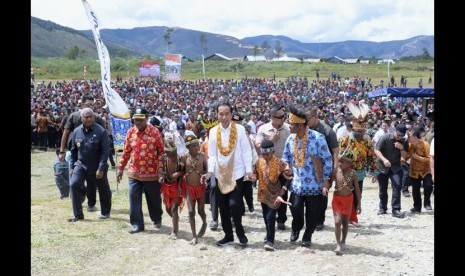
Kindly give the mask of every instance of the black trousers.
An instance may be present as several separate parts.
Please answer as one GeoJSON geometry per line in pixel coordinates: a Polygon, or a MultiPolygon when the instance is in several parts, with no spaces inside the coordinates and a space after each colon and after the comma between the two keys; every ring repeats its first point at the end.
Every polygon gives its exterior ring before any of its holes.
{"type": "Polygon", "coordinates": [[[431,204],[430,198],[433,191],[433,187],[432,176],[431,174],[427,174],[424,178],[420,176],[418,177],[420,178],[411,178],[412,184],[412,188],[413,204],[415,209],[420,210],[421,210],[422,204],[421,192],[420,190],[422,185],[423,187],[424,193],[424,206],[430,206],[431,204]]]}
{"type": "Polygon", "coordinates": [[[236,186],[234,190],[226,194],[222,194],[220,190],[218,193],[218,200],[221,220],[222,226],[224,232],[227,237],[233,238],[233,231],[231,222],[230,217],[232,217],[235,225],[236,231],[237,236],[241,236],[245,234],[242,222],[242,214],[244,213],[243,188],[244,184],[243,181],[243,177],[236,180],[236,186]]]}
{"type": "Polygon", "coordinates": [[[218,192],[218,187],[216,184],[218,180],[216,178],[212,177],[210,179],[210,205],[212,220],[218,222],[218,207],[219,209],[218,200],[218,196],[219,190],[218,192]]]}
{"type": "Polygon", "coordinates": [[[109,184],[107,177],[107,171],[104,172],[103,178],[97,180],[95,173],[89,174],[81,167],[75,166],[73,173],[70,180],[70,196],[72,201],[72,205],[73,211],[75,217],[84,217],[82,209],[82,203],[85,198],[87,190],[84,184],[84,182],[98,188],[99,192],[99,197],[101,210],[101,214],[105,215],[109,215],[111,210],[112,198],[112,193],[110,189],[109,184]]]}
{"type": "Polygon", "coordinates": [[[320,195],[299,196],[292,192],[290,196],[290,201],[293,205],[290,207],[293,218],[292,223],[292,232],[300,232],[305,224],[306,228],[304,234],[302,238],[303,241],[310,241],[317,224],[317,219],[318,213],[321,208],[322,202],[322,196],[320,195]]]}
{"type": "Polygon", "coordinates": [[[253,202],[253,190],[252,181],[243,181],[244,186],[243,187],[243,196],[245,200],[249,210],[250,211],[254,209],[253,202]]]}
{"type": "MultiPolygon", "coordinates": [[[[284,224],[287,220],[287,204],[281,204],[277,211],[277,217],[276,222],[278,223],[282,223],[284,224]]],[[[282,197],[286,202],[288,198],[288,191],[285,191],[284,195],[282,197]]]]}
{"type": "Polygon", "coordinates": [[[401,191],[402,185],[401,183],[403,175],[402,169],[395,173],[390,169],[387,174],[379,173],[378,177],[379,189],[379,197],[380,201],[379,205],[379,209],[385,211],[387,210],[388,196],[388,191],[387,193],[389,179],[391,180],[392,194],[391,204],[393,212],[395,210],[401,211],[401,191]]]}

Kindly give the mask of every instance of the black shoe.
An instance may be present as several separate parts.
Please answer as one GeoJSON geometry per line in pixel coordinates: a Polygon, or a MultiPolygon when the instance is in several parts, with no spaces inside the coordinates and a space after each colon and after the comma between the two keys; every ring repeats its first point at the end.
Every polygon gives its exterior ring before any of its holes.
{"type": "Polygon", "coordinates": [[[285,230],[286,228],[284,223],[277,223],[277,229],[280,230],[285,230]]]}
{"type": "Polygon", "coordinates": [[[249,207],[249,212],[252,213],[254,213],[254,208],[253,205],[250,209],[249,207]]]}
{"type": "Polygon", "coordinates": [[[233,219],[231,216],[231,224],[232,228],[235,228],[235,224],[233,219]]]}
{"type": "Polygon", "coordinates": [[[405,191],[402,191],[403,196],[406,197],[410,197],[410,194],[408,190],[403,190],[405,191]]]}
{"type": "Polygon", "coordinates": [[[82,220],[85,218],[83,217],[72,217],[70,218],[66,221],[71,222],[77,222],[78,220],[82,220]]]}
{"type": "Polygon", "coordinates": [[[316,231],[322,231],[324,228],[324,224],[318,224],[316,227],[316,231]]]}
{"type": "Polygon", "coordinates": [[[387,211],[383,209],[380,209],[377,213],[377,215],[380,215],[387,214],[387,211]]]}
{"type": "Polygon", "coordinates": [[[405,214],[402,212],[398,210],[393,210],[392,212],[392,216],[398,218],[404,218],[405,214]]]}
{"type": "Polygon", "coordinates": [[[240,235],[242,236],[238,236],[239,242],[241,246],[246,246],[248,242],[248,238],[244,235],[240,235]]]}
{"type": "Polygon", "coordinates": [[[60,198],[61,200],[69,198],[69,196],[60,196],[60,198]]]}
{"type": "Polygon", "coordinates": [[[274,251],[274,244],[271,242],[269,241],[265,243],[264,248],[266,251],[274,251]]]}
{"type": "Polygon", "coordinates": [[[302,240],[301,246],[306,247],[310,247],[311,245],[311,240],[302,240]]]}
{"type": "Polygon", "coordinates": [[[140,227],[135,225],[128,231],[131,235],[132,234],[144,231],[144,227],[140,227]]]}
{"type": "Polygon", "coordinates": [[[409,210],[413,213],[421,213],[421,210],[420,210],[416,208],[412,208],[409,210]]]}
{"type": "Polygon", "coordinates": [[[291,231],[290,241],[293,242],[297,241],[299,237],[300,232],[298,231],[291,231]]]}
{"type": "Polygon", "coordinates": [[[97,217],[100,219],[106,219],[110,218],[110,214],[105,215],[101,214],[97,217]]]}
{"type": "Polygon", "coordinates": [[[267,241],[267,237],[265,235],[264,239],[264,243],[268,242],[267,241]]]}
{"type": "Polygon", "coordinates": [[[429,205],[425,205],[424,208],[429,211],[433,210],[431,206],[429,205]]]}
{"type": "Polygon", "coordinates": [[[94,212],[96,210],[95,206],[88,206],[87,211],[90,212],[94,212]]]}
{"type": "Polygon", "coordinates": [[[230,244],[234,242],[234,238],[232,237],[228,237],[226,236],[215,244],[217,244],[217,246],[224,246],[230,244]]]}
{"type": "Polygon", "coordinates": [[[154,221],[154,226],[156,229],[160,229],[162,224],[161,220],[160,222],[155,223],[154,221]]]}

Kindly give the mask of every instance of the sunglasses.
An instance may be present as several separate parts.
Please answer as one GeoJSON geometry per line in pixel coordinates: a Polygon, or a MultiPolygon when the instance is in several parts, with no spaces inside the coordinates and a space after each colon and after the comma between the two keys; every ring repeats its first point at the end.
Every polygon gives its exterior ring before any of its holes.
{"type": "Polygon", "coordinates": [[[286,116],[284,115],[280,116],[271,116],[274,118],[278,119],[282,119],[286,116]]]}

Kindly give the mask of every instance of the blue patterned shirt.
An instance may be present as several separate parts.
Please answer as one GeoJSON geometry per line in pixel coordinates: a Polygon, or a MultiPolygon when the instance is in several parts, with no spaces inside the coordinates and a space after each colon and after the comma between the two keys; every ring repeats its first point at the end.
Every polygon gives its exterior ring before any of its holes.
{"type": "MultiPolygon", "coordinates": [[[[325,178],[326,179],[331,177],[333,166],[332,156],[330,152],[324,135],[308,128],[308,136],[304,161],[304,165],[300,168],[298,168],[293,155],[293,151],[294,139],[296,138],[296,134],[292,134],[286,139],[282,160],[291,165],[294,176],[290,186],[290,191],[300,196],[317,195],[322,194],[322,189],[325,178]],[[313,163],[310,156],[320,157],[322,159],[323,167],[323,177],[320,182],[317,182],[313,163]]],[[[297,141],[299,150],[301,146],[301,141],[297,141]]]]}

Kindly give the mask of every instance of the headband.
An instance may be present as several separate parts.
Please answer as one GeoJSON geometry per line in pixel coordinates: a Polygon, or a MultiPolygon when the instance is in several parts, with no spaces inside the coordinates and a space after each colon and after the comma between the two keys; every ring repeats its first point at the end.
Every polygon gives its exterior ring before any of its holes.
{"type": "Polygon", "coordinates": [[[267,148],[260,148],[260,153],[267,153],[274,152],[274,147],[271,147],[267,148]]]}
{"type": "Polygon", "coordinates": [[[289,122],[292,123],[305,124],[306,120],[293,114],[294,113],[290,113],[289,118],[289,122]]]}
{"type": "Polygon", "coordinates": [[[191,137],[188,137],[188,141],[185,143],[185,146],[191,145],[192,144],[200,142],[198,141],[200,140],[196,139],[189,140],[191,137]]]}

